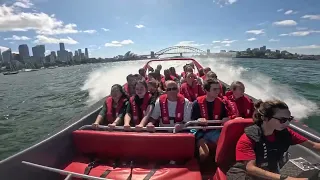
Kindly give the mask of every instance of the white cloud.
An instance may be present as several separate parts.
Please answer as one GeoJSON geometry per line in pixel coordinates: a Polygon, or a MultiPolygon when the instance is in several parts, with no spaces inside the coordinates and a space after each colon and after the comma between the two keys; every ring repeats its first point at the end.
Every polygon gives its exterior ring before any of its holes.
{"type": "MultiPolygon", "coordinates": [[[[11,31],[20,31],[35,30],[39,34],[53,35],[54,34],[61,34],[78,33],[78,31],[74,29],[77,26],[74,24],[69,24],[65,25],[62,21],[55,18],[55,15],[49,15],[45,13],[41,12],[40,13],[36,12],[30,13],[32,12],[21,12],[15,5],[9,6],[5,5],[0,6],[0,32],[11,31]]],[[[26,6],[32,6],[26,2],[30,2],[26,0],[21,0],[18,2],[24,3],[26,6]]]]}
{"type": "Polygon", "coordinates": [[[306,19],[315,20],[320,20],[320,14],[318,15],[305,15],[300,18],[306,19]]]}
{"type": "Polygon", "coordinates": [[[198,46],[202,46],[206,44],[199,44],[194,42],[196,41],[182,41],[175,45],[176,46],[193,46],[197,47],[198,46]]]}
{"type": "Polygon", "coordinates": [[[278,9],[277,12],[281,12],[285,9],[278,9]]]}
{"type": "Polygon", "coordinates": [[[297,14],[298,12],[299,11],[288,10],[283,14],[288,15],[293,14],[297,14]]]}
{"type": "Polygon", "coordinates": [[[279,42],[281,40],[277,39],[270,39],[269,42],[279,42]]]}
{"type": "Polygon", "coordinates": [[[319,56],[320,49],[320,45],[305,45],[307,46],[303,46],[289,47],[283,47],[280,49],[284,50],[288,50],[289,52],[303,54],[318,54],[319,56]]]}
{"type": "Polygon", "coordinates": [[[31,8],[33,6],[33,2],[32,4],[29,0],[19,0],[13,4],[13,6],[23,8],[31,8]]]}
{"type": "Polygon", "coordinates": [[[145,26],[141,24],[137,25],[134,26],[139,29],[141,28],[144,28],[145,26]]]}
{"type": "Polygon", "coordinates": [[[124,40],[120,42],[118,41],[113,41],[110,43],[106,43],[105,46],[108,47],[120,47],[124,45],[134,44],[134,42],[132,40],[128,39],[129,40],[124,40]]]}
{"type": "Polygon", "coordinates": [[[49,37],[42,35],[37,35],[35,40],[34,43],[41,44],[57,44],[63,42],[61,43],[70,44],[78,44],[78,42],[70,37],[58,39],[58,38],[49,37]]]}
{"type": "Polygon", "coordinates": [[[268,24],[270,22],[266,21],[258,24],[256,25],[261,26],[268,24]]]}
{"type": "Polygon", "coordinates": [[[25,36],[21,36],[13,35],[12,37],[8,38],[4,38],[4,40],[18,40],[16,41],[23,40],[30,40],[30,38],[25,36]]]}
{"type": "Polygon", "coordinates": [[[259,29],[261,30],[252,30],[246,31],[246,33],[250,34],[261,35],[259,34],[264,34],[264,32],[265,34],[264,29],[259,29]]]}
{"type": "Polygon", "coordinates": [[[247,41],[254,41],[258,39],[255,38],[251,38],[247,39],[247,41]]]}
{"type": "Polygon", "coordinates": [[[300,31],[292,32],[288,34],[281,34],[278,36],[305,36],[315,33],[320,33],[320,31],[310,30],[306,31],[300,31]]]}
{"type": "Polygon", "coordinates": [[[228,47],[232,46],[229,44],[224,45],[227,47],[228,47]]]}
{"type": "Polygon", "coordinates": [[[238,40],[225,40],[220,42],[223,44],[230,44],[236,42],[238,40]]]}
{"type": "Polygon", "coordinates": [[[0,47],[1,52],[8,50],[10,48],[1,46],[0,47]]]}
{"type": "Polygon", "coordinates": [[[102,28],[101,29],[106,32],[109,31],[110,31],[110,29],[102,28]]]}
{"type": "Polygon", "coordinates": [[[296,26],[297,24],[297,22],[293,20],[284,20],[282,21],[278,21],[273,23],[273,25],[280,26],[296,26]]]}
{"type": "Polygon", "coordinates": [[[239,0],[213,0],[213,3],[215,3],[219,5],[221,6],[219,7],[223,7],[223,5],[230,5],[235,3],[239,0]]]}
{"type": "Polygon", "coordinates": [[[51,52],[51,50],[45,50],[45,55],[49,55],[51,52]]]}
{"type": "Polygon", "coordinates": [[[215,46],[212,48],[216,49],[221,48],[221,46],[215,46]]]}
{"type": "Polygon", "coordinates": [[[212,41],[212,43],[220,43],[222,41],[212,41]]]}
{"type": "Polygon", "coordinates": [[[96,30],[87,30],[83,31],[84,33],[93,34],[97,32],[96,30]]]}

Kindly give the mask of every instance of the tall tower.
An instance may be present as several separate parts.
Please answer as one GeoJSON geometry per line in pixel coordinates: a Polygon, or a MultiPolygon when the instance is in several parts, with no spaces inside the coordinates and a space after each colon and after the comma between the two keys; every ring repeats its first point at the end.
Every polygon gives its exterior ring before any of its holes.
{"type": "Polygon", "coordinates": [[[85,48],[85,58],[88,59],[89,59],[88,48],[85,48]]]}
{"type": "Polygon", "coordinates": [[[23,45],[19,45],[18,50],[19,48],[19,53],[21,60],[23,60],[30,57],[29,52],[29,50],[27,44],[21,44],[23,45]]]}
{"type": "Polygon", "coordinates": [[[65,51],[65,48],[64,43],[59,43],[60,49],[60,51],[65,51]]]}

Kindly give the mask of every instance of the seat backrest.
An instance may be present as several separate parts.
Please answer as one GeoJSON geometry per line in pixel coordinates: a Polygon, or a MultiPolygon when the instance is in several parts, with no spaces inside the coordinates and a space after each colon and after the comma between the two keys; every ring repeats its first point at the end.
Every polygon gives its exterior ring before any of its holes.
{"type": "Polygon", "coordinates": [[[179,134],[163,133],[146,133],[124,132],[92,131],[94,130],[77,130],[73,132],[73,138],[74,144],[79,153],[86,154],[91,154],[98,158],[126,159],[133,160],[157,160],[166,161],[164,160],[183,161],[194,158],[195,139],[192,134],[183,133],[179,134]]]}
{"type": "Polygon", "coordinates": [[[215,159],[218,166],[222,169],[228,169],[235,161],[235,150],[237,142],[241,136],[244,132],[245,127],[249,126],[249,125],[253,124],[253,120],[251,118],[249,119],[239,119],[231,120],[225,123],[220,135],[219,140],[217,146],[216,155],[215,159]]]}

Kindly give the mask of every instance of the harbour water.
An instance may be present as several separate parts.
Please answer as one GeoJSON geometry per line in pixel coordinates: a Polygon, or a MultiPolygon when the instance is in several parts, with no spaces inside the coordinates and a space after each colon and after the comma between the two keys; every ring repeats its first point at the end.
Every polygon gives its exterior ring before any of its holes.
{"type": "MultiPolygon", "coordinates": [[[[30,146],[57,128],[62,126],[74,116],[87,109],[90,105],[104,97],[110,92],[110,87],[116,83],[123,84],[128,73],[136,73],[138,69],[144,65],[146,61],[132,61],[130,62],[120,62],[100,64],[90,64],[56,68],[30,72],[26,72],[8,76],[0,75],[0,160],[21,150],[30,146]]],[[[219,79],[229,84],[235,80],[240,80],[244,82],[246,86],[246,92],[254,97],[262,99],[277,98],[281,99],[288,103],[293,115],[314,129],[320,132],[320,115],[319,111],[320,103],[320,62],[314,61],[276,60],[252,59],[198,59],[202,65],[211,67],[217,74],[219,79]]],[[[183,63],[164,65],[164,67],[175,66],[178,72],[181,71],[183,63]]]]}

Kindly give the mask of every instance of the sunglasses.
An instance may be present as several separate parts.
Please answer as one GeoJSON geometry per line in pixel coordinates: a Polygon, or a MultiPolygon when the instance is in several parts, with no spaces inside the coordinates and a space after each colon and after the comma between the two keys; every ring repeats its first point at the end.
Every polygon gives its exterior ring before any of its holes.
{"type": "Polygon", "coordinates": [[[278,121],[282,124],[287,122],[288,120],[289,122],[293,120],[294,118],[295,117],[291,116],[288,118],[281,118],[271,117],[278,120],[280,120],[278,121]]]}
{"type": "Polygon", "coordinates": [[[168,92],[171,91],[175,91],[179,89],[177,87],[173,87],[171,88],[167,88],[166,91],[168,92]]]}

